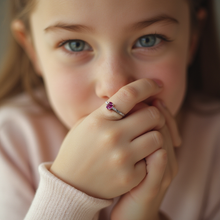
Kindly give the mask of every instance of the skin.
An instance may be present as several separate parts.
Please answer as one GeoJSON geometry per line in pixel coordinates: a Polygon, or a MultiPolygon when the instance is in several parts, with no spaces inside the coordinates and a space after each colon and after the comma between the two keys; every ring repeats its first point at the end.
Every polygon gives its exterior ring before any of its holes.
{"type": "Polygon", "coordinates": [[[180,106],[184,96],[186,83],[186,69],[190,58],[189,49],[190,45],[189,12],[188,6],[185,1],[181,0],[176,1],[172,0],[164,1],[160,0],[117,1],[104,1],[98,0],[89,5],[87,0],[79,1],[74,0],[68,1],[56,1],[48,0],[46,1],[40,1],[31,16],[31,23],[36,56],[35,63],[45,81],[48,94],[51,103],[58,116],[65,125],[70,128],[81,118],[89,114],[100,106],[123,86],[138,79],[144,78],[157,79],[163,82],[164,89],[162,94],[156,96],[164,101],[169,108],[172,114],[176,114],[180,106]],[[163,34],[174,42],[167,42],[163,41],[152,49],[132,48],[137,40],[144,35],[152,34],[153,33],[163,34]],[[80,39],[85,41],[91,46],[91,50],[78,53],[77,55],[65,53],[64,47],[58,48],[59,43],[63,40],[68,40],[71,39],[80,39]],[[178,20],[179,24],[164,22],[158,22],[153,24],[146,28],[134,31],[126,30],[134,23],[151,18],[162,14],[166,14],[178,20]],[[94,32],[85,31],[81,33],[58,29],[44,31],[44,29],[59,22],[65,22],[69,24],[81,24],[93,28],[94,32]]]}
{"type": "Polygon", "coordinates": [[[12,25],[14,35],[27,52],[36,70],[44,79],[49,100],[54,111],[69,131],[53,164],[50,171],[59,178],[89,195],[103,199],[110,199],[124,194],[119,202],[112,211],[112,220],[133,220],[160,219],[159,208],[168,187],[177,173],[178,168],[173,147],[181,144],[180,138],[175,121],[173,117],[178,113],[186,91],[186,70],[195,50],[198,36],[190,32],[190,25],[189,6],[185,0],[97,0],[93,1],[81,0],[39,0],[37,5],[30,18],[32,38],[26,34],[25,29],[21,21],[15,21],[12,25]],[[157,44],[151,47],[141,47],[137,42],[140,37],[156,33],[164,36],[171,41],[157,39],[157,44]],[[88,45],[85,50],[77,53],[68,51],[67,43],[60,46],[62,41],[78,39],[85,41],[88,45]],[[157,16],[173,18],[154,22],[149,25],[141,28],[131,29],[135,23],[145,20],[151,20],[157,16]],[[108,100],[112,101],[120,111],[126,114],[124,118],[111,111],[107,111],[104,103],[108,100]],[[53,25],[62,23],[83,25],[89,27],[84,29],[74,28],[57,28],[53,25]]]}

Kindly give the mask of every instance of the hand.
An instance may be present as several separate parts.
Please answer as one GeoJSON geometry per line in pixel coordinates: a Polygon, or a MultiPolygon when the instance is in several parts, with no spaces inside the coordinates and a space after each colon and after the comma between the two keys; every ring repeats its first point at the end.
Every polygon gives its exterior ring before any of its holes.
{"type": "Polygon", "coordinates": [[[167,108],[164,107],[159,100],[158,100],[153,103],[160,111],[164,116],[166,120],[165,126],[158,131],[161,133],[163,141],[163,145],[162,149],[157,150],[147,157],[146,158],[147,170],[147,174],[143,181],[137,186],[124,195],[122,197],[118,203],[114,208],[112,212],[111,219],[114,220],[155,220],[164,219],[165,217],[161,218],[159,211],[160,206],[166,192],[172,180],[177,174],[177,162],[176,160],[173,146],[178,146],[182,143],[179,135],[175,121],[169,112],[167,108]]]}
{"type": "Polygon", "coordinates": [[[59,152],[55,160],[50,169],[52,173],[65,182],[93,197],[104,199],[110,199],[121,195],[129,191],[140,183],[144,178],[146,174],[146,166],[144,158],[163,146],[161,142],[156,141],[159,132],[150,130],[155,129],[159,129],[163,127],[165,123],[165,119],[155,107],[140,103],[144,100],[159,93],[163,89],[152,80],[146,79],[142,79],[131,83],[121,88],[118,92],[113,95],[109,101],[113,102],[119,110],[125,114],[129,113],[122,120],[120,115],[112,111],[107,110],[105,104],[77,123],[70,131],[63,142],[59,152]],[[130,111],[138,102],[141,109],[131,113],[130,111]]]}

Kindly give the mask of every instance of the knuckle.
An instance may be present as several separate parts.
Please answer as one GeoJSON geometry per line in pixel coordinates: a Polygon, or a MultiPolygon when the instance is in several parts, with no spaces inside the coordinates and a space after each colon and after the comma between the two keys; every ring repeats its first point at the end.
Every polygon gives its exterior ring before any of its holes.
{"type": "Polygon", "coordinates": [[[121,99],[125,101],[129,101],[135,99],[137,99],[138,95],[138,91],[133,87],[129,85],[126,86],[120,89],[121,91],[120,90],[120,95],[121,99]]]}
{"type": "Polygon", "coordinates": [[[111,146],[116,144],[119,140],[121,136],[120,132],[115,130],[116,129],[108,129],[108,130],[102,133],[102,142],[104,145],[105,146],[111,146]]]}
{"type": "Polygon", "coordinates": [[[125,164],[128,159],[129,156],[122,150],[117,149],[117,151],[116,151],[112,154],[111,161],[111,165],[115,167],[124,167],[125,164]]]}
{"type": "Polygon", "coordinates": [[[154,140],[156,144],[160,147],[162,147],[164,143],[163,137],[161,133],[158,131],[153,131],[152,134],[154,140]]]}

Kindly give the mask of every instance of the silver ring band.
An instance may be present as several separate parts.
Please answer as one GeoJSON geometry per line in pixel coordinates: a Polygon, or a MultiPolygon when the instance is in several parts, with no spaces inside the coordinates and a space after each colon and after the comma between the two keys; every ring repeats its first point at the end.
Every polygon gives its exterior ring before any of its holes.
{"type": "Polygon", "coordinates": [[[112,110],[115,111],[115,112],[123,117],[126,115],[124,114],[115,108],[113,103],[111,102],[107,102],[106,100],[105,104],[106,102],[106,107],[108,110],[112,110]]]}

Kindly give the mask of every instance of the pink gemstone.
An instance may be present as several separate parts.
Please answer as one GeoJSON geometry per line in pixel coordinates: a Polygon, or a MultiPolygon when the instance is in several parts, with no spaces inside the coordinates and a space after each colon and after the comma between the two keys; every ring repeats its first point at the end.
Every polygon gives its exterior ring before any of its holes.
{"type": "Polygon", "coordinates": [[[106,106],[107,109],[110,110],[112,109],[113,105],[112,101],[111,103],[110,101],[106,106]]]}

